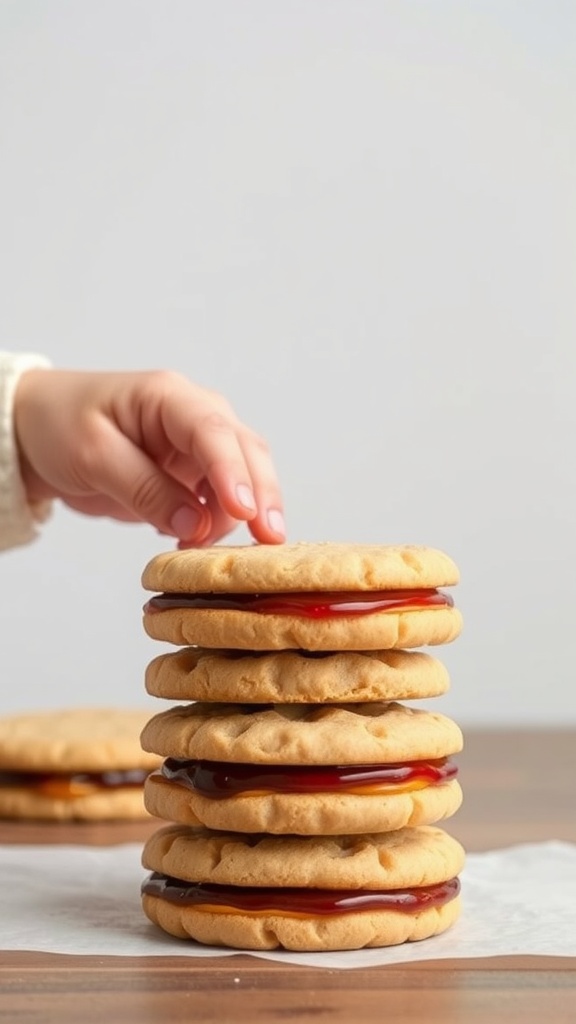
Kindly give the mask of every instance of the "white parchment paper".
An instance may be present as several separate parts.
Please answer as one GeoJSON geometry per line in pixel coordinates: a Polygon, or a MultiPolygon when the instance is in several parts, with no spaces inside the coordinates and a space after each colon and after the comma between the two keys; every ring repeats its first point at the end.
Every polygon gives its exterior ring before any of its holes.
{"type": "MultiPolygon", "coordinates": [[[[168,955],[201,956],[226,956],[238,951],[203,946],[169,937],[155,928],[141,912],[140,884],[146,874],[140,864],[141,844],[106,847],[8,845],[0,849],[0,949],[33,950],[71,954],[146,956],[168,955]]],[[[462,874],[463,916],[450,931],[431,939],[390,948],[350,952],[297,954],[281,951],[252,954],[280,961],[314,966],[347,968],[447,958],[469,958],[516,954],[576,956],[576,844],[551,841],[468,855],[466,866],[462,874]]]]}

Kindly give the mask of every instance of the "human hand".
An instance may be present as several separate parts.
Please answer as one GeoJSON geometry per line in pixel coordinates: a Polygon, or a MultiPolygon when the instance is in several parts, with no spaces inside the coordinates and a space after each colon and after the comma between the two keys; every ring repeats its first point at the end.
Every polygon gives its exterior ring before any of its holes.
{"type": "Polygon", "coordinates": [[[285,540],[281,495],[272,460],[265,441],[239,420],[225,398],[170,371],[128,372],[82,372],[53,369],[32,369],[21,375],[15,395],[14,426],[25,490],[30,504],[57,497],[70,507],[85,514],[110,517],[127,522],[147,522],[164,534],[178,538],[180,547],[214,544],[242,521],[246,521],[255,540],[270,544],[285,540]]]}

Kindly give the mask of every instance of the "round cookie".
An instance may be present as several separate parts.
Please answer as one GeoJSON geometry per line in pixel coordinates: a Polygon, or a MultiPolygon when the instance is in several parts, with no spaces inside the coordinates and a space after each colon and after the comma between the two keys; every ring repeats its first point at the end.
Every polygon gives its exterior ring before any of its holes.
{"type": "Polygon", "coordinates": [[[157,766],[158,756],[141,748],[140,732],[150,718],[150,710],[109,707],[79,707],[26,713],[0,717],[0,771],[41,772],[99,772],[111,770],[151,769],[157,766]]]}
{"type": "Polygon", "coordinates": [[[197,703],[164,711],[149,721],[142,734],[143,747],[178,762],[214,762],[221,773],[233,777],[236,766],[254,766],[253,781],[237,792],[221,786],[208,795],[198,787],[194,774],[173,776],[170,765],[149,775],[145,788],[145,804],[153,815],[190,825],[204,825],[214,829],[303,835],[378,832],[442,820],[457,811],[463,797],[457,779],[443,768],[417,778],[404,771],[399,784],[356,782],[346,785],[314,781],[305,792],[290,782],[290,767],[345,766],[377,767],[441,762],[462,748],[462,735],[457,725],[445,716],[392,703],[380,703],[318,706],[298,704],[264,707],[197,703]],[[278,785],[270,783],[270,772],[264,771],[264,779],[260,784],[258,769],[287,765],[278,785]]]}
{"type": "Polygon", "coordinates": [[[143,819],[148,817],[143,800],[144,781],[149,772],[161,764],[162,758],[141,748],[139,734],[150,716],[146,710],[110,708],[71,708],[0,717],[0,817],[16,819],[79,820],[143,819]]]}
{"type": "Polygon", "coordinates": [[[154,696],[176,700],[251,703],[320,703],[364,702],[436,697],[449,689],[449,675],[443,663],[423,652],[387,651],[321,653],[314,655],[299,651],[289,651],[256,653],[187,647],[174,652],[157,656],[146,668],[145,683],[147,692],[154,696]]]}
{"type": "Polygon", "coordinates": [[[195,829],[173,824],[159,828],[146,840],[141,861],[145,868],[188,881],[223,885],[281,887],[390,889],[439,883],[460,874],[464,863],[464,851],[460,843],[442,829],[432,825],[401,829],[390,833],[366,833],[358,835],[294,836],[247,835],[233,832],[216,832],[203,828],[195,829]]]}
{"type": "Polygon", "coordinates": [[[155,873],[143,883],[143,908],[150,919],[172,935],[211,944],[250,949],[336,950],[390,945],[431,936],[447,928],[457,917],[460,909],[457,878],[464,862],[464,851],[458,842],[437,827],[406,828],[393,833],[302,837],[249,836],[170,826],[155,833],[144,846],[143,865],[155,873]],[[389,894],[408,891],[410,895],[402,907],[359,909],[359,903],[372,893],[389,894]],[[207,884],[213,888],[192,904],[181,891],[177,903],[168,899],[174,884],[163,884],[168,878],[175,881],[177,891],[207,884]],[[233,901],[246,890],[259,896],[266,889],[266,905],[253,912],[233,901]],[[332,900],[341,894],[352,899],[347,908],[334,912],[332,900]],[[311,900],[310,910],[296,916],[288,910],[296,897],[305,909],[311,900]],[[287,888],[290,892],[287,912],[281,913],[282,892],[287,888]],[[440,886],[443,895],[434,906],[432,887],[440,886]],[[234,912],[225,912],[229,896],[234,912]]]}
{"type": "Polygon", "coordinates": [[[414,546],[323,544],[226,546],[161,553],[147,564],[141,580],[145,589],[161,592],[145,603],[143,625],[150,637],[180,645],[192,644],[212,648],[230,648],[256,651],[297,649],[319,651],[400,649],[448,643],[460,635],[462,618],[449,597],[437,589],[458,583],[458,571],[451,558],[436,549],[414,546]],[[330,611],[310,611],[308,602],[293,605],[295,596],[320,594],[332,607],[330,611]],[[285,599],[271,607],[261,600],[272,595],[285,599]],[[251,595],[259,595],[260,606],[256,609],[244,600],[251,595]]]}
{"type": "Polygon", "coordinates": [[[323,621],[288,615],[261,614],[248,611],[183,608],[144,612],[144,628],[150,638],[178,645],[195,644],[208,647],[259,650],[279,650],[298,649],[312,651],[368,650],[373,649],[408,649],[428,645],[432,646],[450,643],[460,635],[462,624],[460,612],[454,606],[446,608],[381,612],[359,616],[344,616],[323,621]]]}
{"type": "Polygon", "coordinates": [[[279,792],[214,799],[190,790],[179,784],[165,781],[157,771],[146,779],[144,798],[149,813],[159,818],[192,826],[203,826],[218,830],[232,829],[248,833],[266,832],[273,835],[330,835],[345,832],[352,835],[367,831],[391,831],[408,826],[439,822],[455,814],[462,802],[462,790],[456,779],[412,791],[395,794],[363,794],[330,792],[300,793],[279,792]]]}
{"type": "Polygon", "coordinates": [[[270,765],[316,765],[389,763],[442,758],[460,752],[463,742],[460,727],[445,715],[392,702],[373,702],[365,704],[316,705],[300,704],[262,706],[198,702],[174,707],[149,718],[140,735],[143,749],[164,757],[270,765]]]}
{"type": "Polygon", "coordinates": [[[430,547],[411,545],[384,545],[300,542],[295,544],[269,545],[262,544],[230,546],[222,545],[197,549],[173,550],[161,553],[150,560],[142,575],[142,585],[147,590],[177,593],[256,593],[301,591],[341,591],[432,588],[453,585],[459,582],[459,572],[451,558],[443,552],[430,547]]]}
{"type": "Polygon", "coordinates": [[[56,791],[39,792],[26,785],[0,785],[0,819],[54,822],[73,822],[136,821],[149,819],[150,813],[145,806],[143,792],[144,782],[143,778],[137,785],[124,786],[116,785],[114,790],[97,786],[91,792],[89,783],[71,785],[64,796],[52,795],[56,791]]]}

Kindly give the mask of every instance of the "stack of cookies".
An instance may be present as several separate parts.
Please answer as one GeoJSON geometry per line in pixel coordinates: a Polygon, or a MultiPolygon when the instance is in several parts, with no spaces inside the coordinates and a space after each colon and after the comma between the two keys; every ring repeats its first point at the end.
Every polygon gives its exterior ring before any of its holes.
{"type": "Polygon", "coordinates": [[[451,642],[461,631],[461,617],[445,589],[459,581],[453,560],[438,550],[413,546],[338,545],[329,543],[215,548],[169,552],[155,557],[144,570],[143,586],[154,593],[144,608],[144,626],[150,637],[177,645],[179,650],[156,657],[147,668],[146,687],[150,694],[179,703],[154,716],[142,730],[142,748],[165,759],[146,781],[145,802],[150,813],[171,822],[151,836],[144,848],[143,864],[151,873],[141,886],[146,916],[174,936],[242,949],[338,950],[390,945],[431,936],[448,928],[459,914],[459,874],[465,857],[460,844],[435,824],[458,810],[462,796],[452,756],[462,748],[461,730],[449,718],[403,703],[442,695],[449,685],[444,664],[419,648],[451,642]]]}

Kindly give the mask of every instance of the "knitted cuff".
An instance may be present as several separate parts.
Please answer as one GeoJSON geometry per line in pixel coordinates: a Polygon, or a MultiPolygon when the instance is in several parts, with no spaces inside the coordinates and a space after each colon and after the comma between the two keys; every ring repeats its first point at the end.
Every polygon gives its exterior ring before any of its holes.
{"type": "Polygon", "coordinates": [[[50,513],[51,502],[45,501],[34,504],[28,503],[21,476],[13,419],[13,407],[15,391],[21,375],[31,368],[50,368],[50,362],[42,356],[30,353],[14,353],[0,352],[0,550],[25,544],[37,537],[39,524],[45,521],[50,513]]]}

